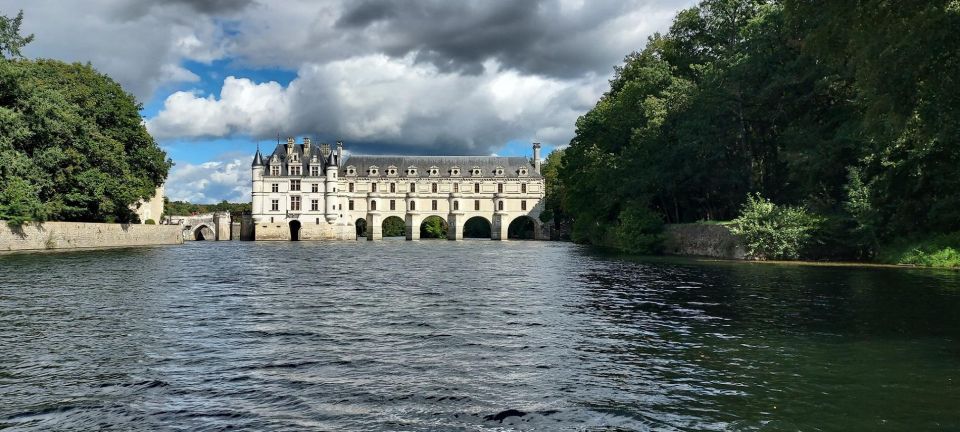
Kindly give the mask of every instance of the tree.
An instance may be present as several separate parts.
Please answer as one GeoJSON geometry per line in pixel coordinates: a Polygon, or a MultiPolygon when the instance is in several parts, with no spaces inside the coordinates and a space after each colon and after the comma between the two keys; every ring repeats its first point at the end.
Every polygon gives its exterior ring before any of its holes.
{"type": "Polygon", "coordinates": [[[20,28],[23,17],[23,12],[21,9],[15,18],[9,18],[0,14],[0,58],[15,58],[22,57],[21,48],[33,41],[35,35],[31,34],[26,36],[20,36],[20,28]]]}
{"type": "Polygon", "coordinates": [[[113,80],[93,69],[90,65],[68,64],[53,60],[0,60],[0,192],[0,218],[20,222],[28,220],[111,221],[124,222],[135,221],[136,215],[129,207],[141,199],[149,199],[164,180],[172,163],[146,130],[139,112],[141,106],[113,80]]]}
{"type": "Polygon", "coordinates": [[[421,223],[420,236],[422,238],[443,239],[447,238],[447,224],[440,216],[429,216],[421,223]]]}

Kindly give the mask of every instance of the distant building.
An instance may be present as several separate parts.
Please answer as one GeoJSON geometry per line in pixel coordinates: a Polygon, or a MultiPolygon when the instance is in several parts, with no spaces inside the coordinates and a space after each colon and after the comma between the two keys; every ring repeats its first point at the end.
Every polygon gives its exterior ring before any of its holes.
{"type": "Polygon", "coordinates": [[[162,184],[156,188],[154,195],[148,200],[139,200],[131,209],[139,216],[139,223],[143,224],[148,220],[152,220],[158,224],[162,223],[160,219],[164,209],[164,204],[165,186],[162,184]]]}
{"type": "Polygon", "coordinates": [[[333,150],[328,144],[314,145],[305,137],[300,145],[291,137],[286,144],[278,144],[271,154],[263,154],[258,150],[252,162],[252,215],[256,240],[293,240],[356,239],[358,224],[364,225],[368,240],[379,240],[382,236],[382,222],[395,215],[405,221],[407,240],[419,239],[420,225],[429,216],[439,216],[448,223],[448,239],[462,240],[464,224],[471,218],[481,217],[491,225],[491,239],[507,239],[510,225],[515,222],[532,223],[535,237],[542,238],[542,224],[539,220],[544,192],[544,181],[540,173],[540,144],[533,144],[533,160],[522,157],[432,156],[350,156],[344,161],[342,143],[338,142],[333,150]]]}

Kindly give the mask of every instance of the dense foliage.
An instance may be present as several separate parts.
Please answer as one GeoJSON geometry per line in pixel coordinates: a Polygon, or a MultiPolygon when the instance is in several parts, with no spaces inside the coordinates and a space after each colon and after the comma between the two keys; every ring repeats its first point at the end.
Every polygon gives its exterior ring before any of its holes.
{"type": "Polygon", "coordinates": [[[731,228],[732,232],[742,238],[748,256],[757,259],[798,259],[804,248],[808,247],[813,237],[812,233],[817,230],[820,220],[801,208],[777,205],[757,195],[748,197],[742,208],[740,216],[734,220],[731,228]]]}
{"type": "Polygon", "coordinates": [[[440,216],[429,216],[421,223],[420,232],[420,237],[424,239],[447,239],[448,225],[440,216]]]}
{"type": "Polygon", "coordinates": [[[176,215],[185,216],[195,214],[201,214],[215,212],[229,212],[233,215],[239,215],[251,212],[251,203],[247,202],[243,203],[231,203],[225,200],[215,204],[197,204],[184,201],[170,201],[165,198],[163,215],[176,215]]]}
{"type": "Polygon", "coordinates": [[[644,50],[628,55],[595,107],[577,121],[576,135],[556,166],[559,185],[549,186],[548,209],[572,220],[574,240],[644,252],[656,247],[649,239],[660,221],[671,223],[734,219],[747,197],[757,192],[778,205],[815,214],[823,222],[812,235],[819,247],[810,256],[836,258],[872,258],[879,245],[901,236],[921,236],[960,231],[960,80],[953,78],[960,66],[960,3],[956,1],[904,2],[869,0],[858,2],[735,0],[705,0],[696,7],[679,12],[667,34],[653,36],[644,50]],[[636,241],[624,240],[623,229],[633,230],[636,241]]]}
{"type": "MultiPolygon", "coordinates": [[[[150,198],[166,177],[171,163],[146,130],[139,112],[141,106],[114,81],[88,65],[70,64],[52,60],[2,59],[0,63],[0,218],[15,224],[31,221],[57,220],[78,221],[134,221],[137,217],[129,208],[139,200],[150,198]]],[[[19,56],[19,49],[32,38],[18,36],[21,15],[14,19],[0,18],[0,51],[19,56]]]]}
{"type": "Polygon", "coordinates": [[[395,216],[388,216],[382,223],[382,237],[400,237],[406,235],[406,225],[404,220],[395,216]]]}

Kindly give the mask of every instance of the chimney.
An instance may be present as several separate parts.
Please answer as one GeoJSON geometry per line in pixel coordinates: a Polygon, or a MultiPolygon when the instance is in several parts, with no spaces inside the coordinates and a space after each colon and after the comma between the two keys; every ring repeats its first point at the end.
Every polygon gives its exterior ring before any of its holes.
{"type": "Polygon", "coordinates": [[[287,138],[286,150],[287,154],[292,154],[295,143],[295,140],[292,136],[287,138]]]}
{"type": "Polygon", "coordinates": [[[303,140],[303,148],[304,158],[308,158],[310,154],[311,139],[308,137],[304,137],[303,140]]]}
{"type": "Polygon", "coordinates": [[[338,166],[342,163],[343,144],[342,141],[338,140],[336,144],[336,162],[338,166]]]}
{"type": "Polygon", "coordinates": [[[538,142],[534,142],[533,145],[534,172],[540,175],[541,171],[541,159],[540,154],[541,144],[538,142]]]}

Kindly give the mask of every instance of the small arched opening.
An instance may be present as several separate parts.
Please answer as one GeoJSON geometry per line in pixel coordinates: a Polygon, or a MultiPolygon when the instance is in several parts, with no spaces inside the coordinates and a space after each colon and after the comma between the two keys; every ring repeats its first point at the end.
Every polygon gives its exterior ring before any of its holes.
{"type": "Polygon", "coordinates": [[[435,216],[430,216],[424,219],[420,226],[420,239],[446,239],[448,231],[448,224],[442,217],[433,215],[435,216]]]}
{"type": "Polygon", "coordinates": [[[382,237],[386,238],[389,237],[405,237],[405,224],[404,220],[396,216],[389,216],[382,221],[382,237]]]}
{"type": "Polygon", "coordinates": [[[294,220],[289,222],[290,233],[290,237],[291,241],[300,241],[300,232],[302,225],[298,220],[294,220]]]}
{"type": "Polygon", "coordinates": [[[194,240],[198,241],[211,240],[215,240],[215,234],[213,230],[206,225],[201,225],[194,230],[194,240]]]}
{"type": "Polygon", "coordinates": [[[365,218],[358,218],[355,222],[356,235],[358,238],[362,238],[366,237],[367,233],[367,222],[365,218]]]}
{"type": "Polygon", "coordinates": [[[478,238],[491,239],[491,223],[485,218],[481,216],[475,216],[465,221],[463,228],[463,238],[478,238]]]}
{"type": "Polygon", "coordinates": [[[535,239],[535,235],[536,225],[534,220],[528,216],[519,216],[511,222],[508,228],[508,239],[527,240],[531,240],[535,239]]]}

